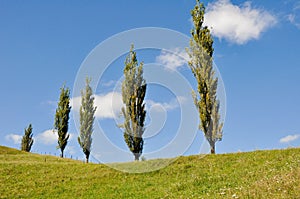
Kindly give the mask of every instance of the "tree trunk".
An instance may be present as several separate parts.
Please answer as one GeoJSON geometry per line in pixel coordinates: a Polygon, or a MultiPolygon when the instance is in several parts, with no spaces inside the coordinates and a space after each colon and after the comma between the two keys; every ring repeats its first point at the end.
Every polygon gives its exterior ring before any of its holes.
{"type": "Polygon", "coordinates": [[[139,161],[140,154],[139,153],[135,153],[134,155],[135,157],[135,161],[139,161]]]}
{"type": "Polygon", "coordinates": [[[215,154],[215,143],[212,143],[210,147],[211,149],[211,154],[215,154]]]}
{"type": "Polygon", "coordinates": [[[86,163],[89,163],[89,155],[86,155],[86,163]]]}
{"type": "Polygon", "coordinates": [[[64,156],[63,151],[61,151],[61,156],[59,157],[63,158],[64,156]]]}

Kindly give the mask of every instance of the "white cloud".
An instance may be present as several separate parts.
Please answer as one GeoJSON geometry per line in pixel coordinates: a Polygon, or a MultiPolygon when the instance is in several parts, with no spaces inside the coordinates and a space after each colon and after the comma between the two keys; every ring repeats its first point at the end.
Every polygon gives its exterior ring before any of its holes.
{"type": "Polygon", "coordinates": [[[109,80],[111,81],[103,82],[101,85],[105,87],[109,87],[116,83],[117,82],[113,80],[109,80]]]}
{"type": "Polygon", "coordinates": [[[225,39],[233,43],[240,44],[244,44],[250,40],[255,39],[259,39],[261,33],[273,26],[277,23],[276,17],[265,10],[252,8],[251,3],[248,1],[241,5],[240,6],[234,5],[228,0],[219,0],[215,2],[208,4],[206,11],[204,24],[212,28],[212,34],[220,39],[225,39]]]}
{"type": "Polygon", "coordinates": [[[47,130],[39,134],[37,134],[36,138],[36,142],[37,142],[47,145],[52,145],[57,143],[58,137],[57,131],[53,131],[52,129],[48,130],[47,130]]]}
{"type": "Polygon", "coordinates": [[[179,105],[183,103],[187,100],[184,96],[179,96],[176,98],[171,99],[169,102],[163,102],[163,103],[152,101],[154,100],[148,100],[147,99],[146,104],[149,108],[147,109],[151,109],[160,112],[165,110],[166,111],[171,111],[181,106],[179,105]]]}
{"type": "MultiPolygon", "coordinates": [[[[109,92],[109,93],[102,95],[94,95],[95,99],[94,104],[94,106],[97,106],[95,117],[100,118],[117,118],[120,114],[121,108],[123,105],[122,99],[122,95],[118,92],[109,92]]],[[[81,104],[81,97],[78,97],[71,99],[71,104],[73,108],[73,110],[79,112],[81,104]]]]}
{"type": "Polygon", "coordinates": [[[176,49],[166,50],[162,50],[160,55],[156,57],[156,61],[161,64],[165,66],[167,70],[173,71],[187,63],[187,61],[189,58],[188,54],[186,53],[185,49],[175,48],[176,49]]]}
{"type": "Polygon", "coordinates": [[[280,139],[280,143],[287,143],[297,140],[299,137],[300,139],[300,135],[298,134],[294,134],[296,135],[289,135],[280,139]]]}
{"type": "MultiPolygon", "coordinates": [[[[50,145],[57,144],[58,136],[57,131],[52,129],[48,129],[50,130],[47,130],[41,133],[36,135],[35,138],[36,142],[46,145],[50,145]]],[[[73,140],[74,134],[70,133],[69,134],[68,132],[69,136],[69,142],[72,138],[73,140]]]]}
{"type": "Polygon", "coordinates": [[[177,99],[180,104],[182,104],[186,102],[187,100],[188,99],[184,96],[177,96],[177,99]]]}
{"type": "Polygon", "coordinates": [[[7,141],[11,141],[15,144],[21,144],[22,136],[17,134],[9,134],[5,136],[5,138],[7,141]]]}
{"type": "Polygon", "coordinates": [[[120,93],[116,92],[111,92],[104,95],[96,95],[95,98],[95,105],[98,107],[96,112],[95,115],[96,117],[101,118],[116,118],[119,116],[121,108],[123,105],[122,99],[122,95],[120,93]]]}
{"type": "MultiPolygon", "coordinates": [[[[102,119],[107,118],[115,119],[119,118],[121,110],[123,106],[122,97],[121,93],[117,92],[109,92],[109,93],[102,95],[95,95],[95,104],[93,105],[97,106],[97,111],[96,109],[95,117],[102,119]]],[[[153,101],[154,100],[147,100],[145,101],[148,111],[151,107],[153,110],[162,111],[163,108],[167,111],[173,110],[177,108],[183,103],[187,100],[186,97],[182,96],[178,96],[177,98],[174,98],[168,102],[161,103],[153,101]]],[[[80,107],[81,103],[81,97],[77,97],[72,99],[71,100],[71,105],[73,110],[77,112],[79,112],[80,107]]]]}
{"type": "Polygon", "coordinates": [[[71,110],[74,111],[79,112],[81,104],[81,97],[74,97],[76,98],[71,98],[70,100],[70,104],[72,108],[71,110]]]}

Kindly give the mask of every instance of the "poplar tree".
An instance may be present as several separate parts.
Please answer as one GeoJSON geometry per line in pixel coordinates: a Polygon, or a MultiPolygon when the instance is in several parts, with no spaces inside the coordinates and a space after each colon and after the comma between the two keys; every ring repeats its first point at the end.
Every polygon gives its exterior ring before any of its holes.
{"type": "Polygon", "coordinates": [[[127,145],[130,150],[133,154],[136,161],[138,161],[143,151],[144,140],[142,136],[145,130],[144,125],[146,115],[145,106],[144,100],[146,92],[146,82],[143,76],[143,61],[139,65],[137,59],[136,54],[133,50],[135,46],[132,45],[128,56],[126,57],[124,71],[124,80],[122,83],[122,99],[125,106],[122,109],[122,114],[124,117],[124,123],[120,127],[124,129],[124,138],[127,145]]]}
{"type": "Polygon", "coordinates": [[[215,143],[222,140],[222,133],[223,123],[220,123],[220,112],[219,114],[220,103],[217,97],[218,78],[215,76],[215,72],[213,68],[213,39],[209,30],[208,27],[203,25],[204,19],[205,9],[204,5],[197,0],[194,8],[191,12],[192,19],[194,27],[191,31],[190,47],[187,51],[190,58],[189,65],[193,74],[197,81],[197,91],[193,91],[192,94],[194,101],[196,107],[199,113],[200,120],[199,129],[202,130],[207,140],[210,145],[211,153],[215,155],[215,143]]]}
{"type": "Polygon", "coordinates": [[[94,107],[94,99],[92,89],[89,84],[91,80],[87,78],[86,79],[86,86],[85,91],[81,91],[81,97],[80,118],[80,135],[78,138],[78,142],[84,153],[86,157],[86,163],[88,163],[90,154],[92,141],[93,125],[95,117],[94,116],[97,107],[94,107]]]}
{"type": "Polygon", "coordinates": [[[69,88],[65,88],[65,86],[64,85],[61,89],[61,91],[57,109],[56,110],[55,118],[54,129],[57,130],[58,136],[58,144],[57,148],[60,148],[61,152],[61,156],[63,159],[64,155],[64,150],[66,146],[70,135],[69,136],[68,131],[69,115],[71,108],[70,104],[69,106],[70,100],[70,92],[69,88]]]}
{"type": "Polygon", "coordinates": [[[22,136],[21,149],[23,151],[30,152],[32,146],[34,141],[32,137],[33,136],[32,131],[32,126],[30,123],[29,125],[26,129],[25,127],[25,133],[23,137],[22,136]]]}

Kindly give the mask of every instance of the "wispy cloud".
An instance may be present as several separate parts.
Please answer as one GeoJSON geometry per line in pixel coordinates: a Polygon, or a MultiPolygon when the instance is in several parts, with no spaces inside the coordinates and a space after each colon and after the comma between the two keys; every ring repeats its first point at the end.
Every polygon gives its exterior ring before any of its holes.
{"type": "Polygon", "coordinates": [[[300,1],[298,1],[294,4],[293,9],[295,11],[300,10],[300,1]]]}
{"type": "Polygon", "coordinates": [[[48,101],[41,103],[44,104],[53,106],[57,106],[58,102],[56,101],[48,100],[48,101]]]}
{"type": "Polygon", "coordinates": [[[287,15],[287,17],[288,21],[299,29],[300,29],[300,20],[299,23],[296,19],[296,14],[291,14],[287,15]]]}
{"type": "Polygon", "coordinates": [[[282,138],[281,138],[279,142],[282,143],[287,143],[297,140],[299,137],[300,139],[300,135],[298,134],[294,134],[296,135],[289,135],[282,138]]]}
{"type": "Polygon", "coordinates": [[[9,134],[5,136],[5,140],[8,141],[13,142],[15,144],[21,144],[22,136],[17,134],[9,134]]]}
{"type": "Polygon", "coordinates": [[[58,102],[59,101],[49,100],[47,101],[45,101],[41,103],[41,105],[46,106],[48,107],[46,108],[51,108],[51,114],[55,114],[58,102]]]}
{"type": "Polygon", "coordinates": [[[101,85],[105,87],[109,87],[115,84],[117,82],[113,80],[108,80],[110,81],[105,82],[104,81],[101,85]]]}
{"type": "Polygon", "coordinates": [[[290,23],[294,25],[299,29],[300,29],[300,1],[299,1],[295,3],[292,10],[290,14],[287,15],[287,18],[290,23]]]}
{"type": "Polygon", "coordinates": [[[252,7],[250,2],[248,1],[243,4],[239,6],[232,4],[230,0],[219,0],[215,2],[208,4],[205,16],[205,25],[212,28],[212,34],[220,39],[225,39],[233,43],[240,44],[238,45],[244,44],[251,40],[255,39],[259,39],[262,33],[275,25],[277,21],[276,17],[265,10],[261,9],[257,9],[252,7]]]}
{"type": "Polygon", "coordinates": [[[160,55],[156,57],[156,61],[161,64],[165,66],[167,70],[173,71],[177,70],[179,67],[184,66],[189,58],[188,54],[186,53],[185,49],[177,48],[169,50],[162,50],[160,55]]]}
{"type": "MultiPolygon", "coordinates": [[[[94,106],[97,106],[97,109],[95,113],[95,117],[102,119],[109,118],[116,118],[120,115],[121,108],[123,105],[122,99],[122,95],[118,92],[110,92],[105,94],[99,95],[94,95],[95,99],[94,104],[94,106]]],[[[74,111],[79,112],[81,104],[81,97],[77,97],[70,100],[74,111]]]]}

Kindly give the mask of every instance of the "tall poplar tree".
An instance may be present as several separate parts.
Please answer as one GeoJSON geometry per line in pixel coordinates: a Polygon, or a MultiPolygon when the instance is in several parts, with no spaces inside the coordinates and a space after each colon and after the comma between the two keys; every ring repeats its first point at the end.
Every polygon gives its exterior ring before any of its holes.
{"type": "Polygon", "coordinates": [[[61,89],[61,91],[57,109],[56,110],[54,127],[58,134],[58,148],[60,148],[61,152],[61,156],[63,159],[64,155],[64,150],[67,144],[69,137],[68,131],[69,115],[71,108],[70,104],[69,106],[70,100],[70,92],[69,88],[65,88],[65,86],[64,85],[61,89]]]}
{"type": "Polygon", "coordinates": [[[28,128],[25,128],[25,133],[23,137],[22,136],[21,149],[23,151],[30,152],[32,146],[34,141],[32,137],[33,136],[32,131],[32,126],[33,125],[29,124],[28,128]]]}
{"type": "Polygon", "coordinates": [[[136,161],[138,161],[143,151],[144,140],[142,136],[145,130],[144,125],[146,115],[145,106],[144,100],[146,92],[146,82],[143,76],[143,63],[138,64],[136,54],[137,53],[133,51],[134,47],[132,44],[129,54],[126,58],[125,62],[124,75],[124,80],[122,83],[122,97],[125,107],[122,108],[122,113],[124,117],[124,122],[121,126],[124,130],[124,138],[127,145],[130,150],[133,154],[136,161]]]}
{"type": "Polygon", "coordinates": [[[91,80],[88,78],[86,78],[86,86],[85,91],[81,91],[81,97],[80,118],[80,135],[78,138],[78,142],[82,149],[86,157],[86,163],[88,163],[91,149],[92,138],[93,128],[94,119],[95,119],[94,115],[97,107],[94,107],[94,99],[92,89],[89,84],[91,80]]]}
{"type": "Polygon", "coordinates": [[[194,8],[191,12],[194,27],[191,31],[192,36],[190,42],[190,48],[187,50],[190,58],[189,65],[196,79],[198,84],[197,91],[193,91],[192,95],[194,99],[194,102],[198,110],[200,119],[200,123],[199,127],[203,132],[209,144],[210,144],[211,152],[213,155],[215,152],[215,142],[222,140],[222,133],[223,123],[220,123],[220,115],[219,113],[220,103],[217,97],[218,78],[215,76],[215,72],[213,68],[213,40],[210,31],[207,26],[203,26],[204,19],[205,9],[204,5],[197,0],[194,8]]]}

